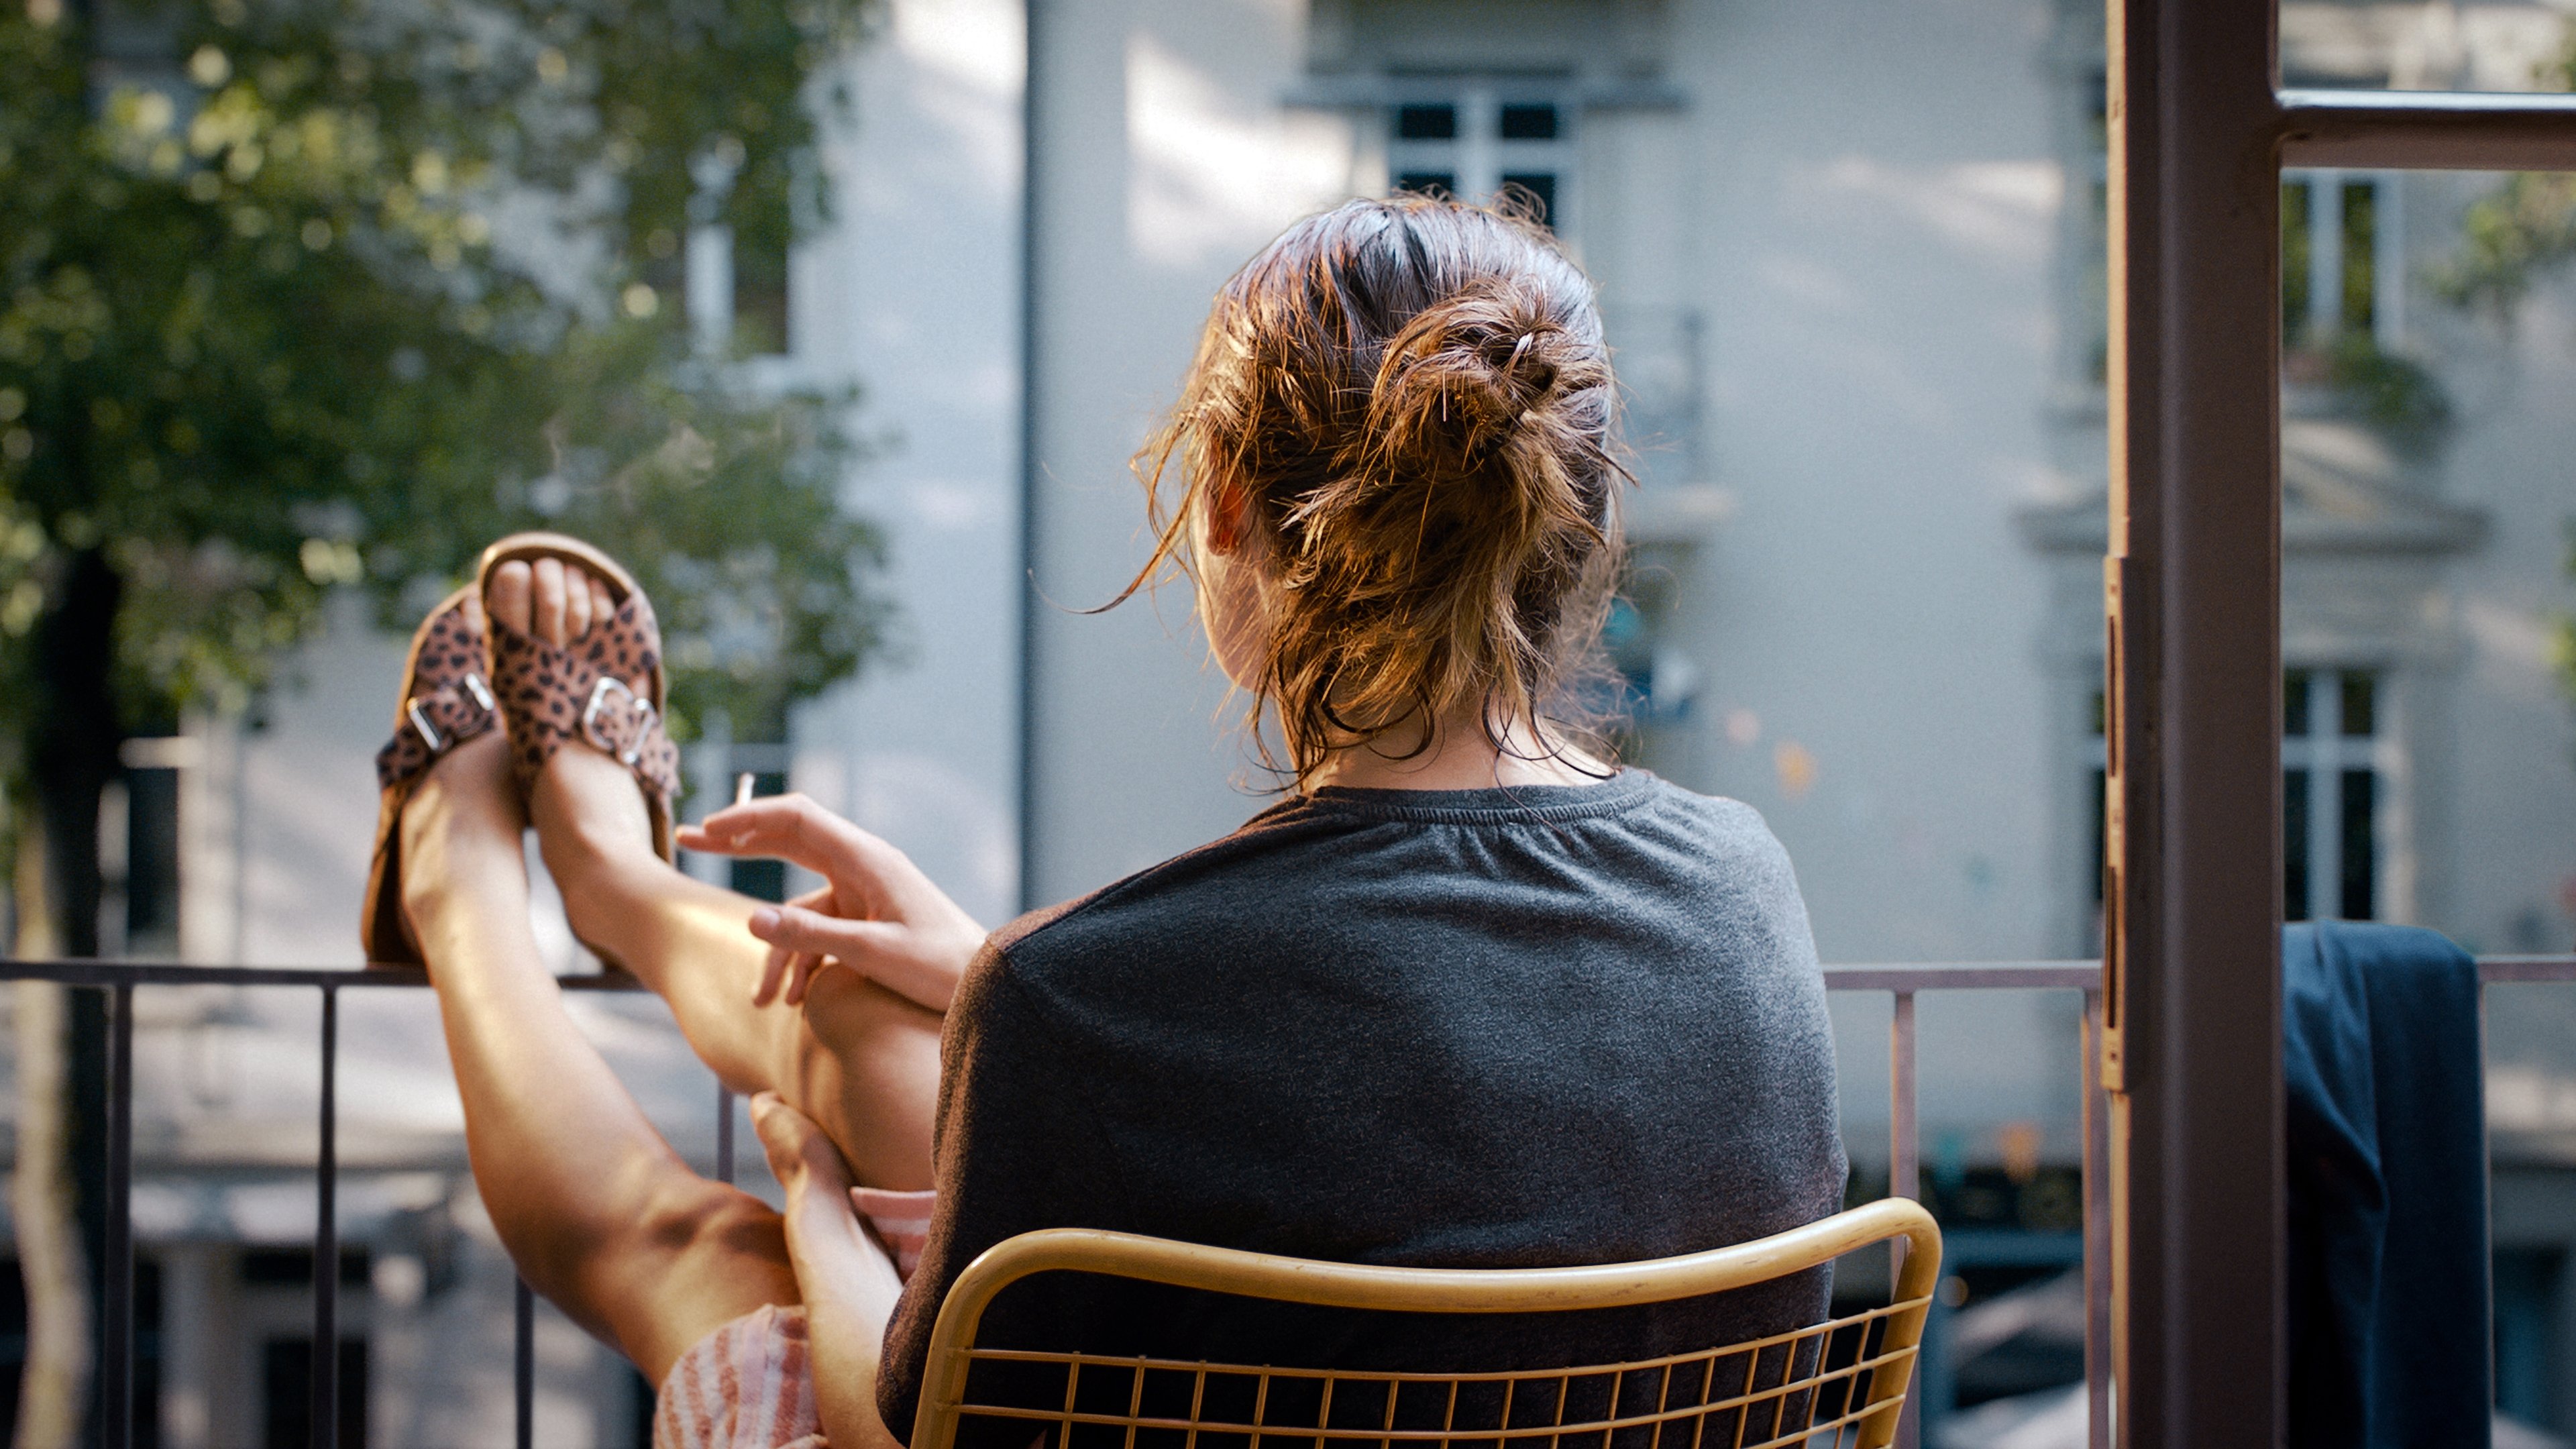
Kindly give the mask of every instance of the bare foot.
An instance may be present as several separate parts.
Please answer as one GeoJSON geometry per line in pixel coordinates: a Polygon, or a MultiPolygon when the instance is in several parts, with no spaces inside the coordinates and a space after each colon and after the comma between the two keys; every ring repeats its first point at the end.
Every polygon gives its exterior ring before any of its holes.
{"type": "Polygon", "coordinates": [[[604,622],[616,612],[608,584],[586,570],[547,557],[536,562],[510,561],[495,569],[488,589],[492,617],[521,633],[528,633],[559,646],[567,646],[587,634],[595,622],[604,622]]]}
{"type": "Polygon", "coordinates": [[[403,908],[424,951],[435,956],[440,930],[460,912],[515,911],[524,917],[529,897],[521,842],[526,823],[510,779],[507,740],[496,731],[457,746],[434,763],[404,807],[400,823],[403,908]]]}
{"type": "MultiPolygon", "coordinates": [[[[587,939],[593,934],[586,919],[593,893],[576,888],[585,873],[602,862],[657,861],[646,804],[632,775],[619,763],[576,739],[572,747],[558,750],[539,776],[528,804],[548,870],[564,888],[574,933],[587,939]]],[[[608,584],[588,570],[548,557],[534,562],[510,561],[494,569],[487,591],[492,619],[547,642],[568,647],[614,616],[617,607],[608,584]]]]}

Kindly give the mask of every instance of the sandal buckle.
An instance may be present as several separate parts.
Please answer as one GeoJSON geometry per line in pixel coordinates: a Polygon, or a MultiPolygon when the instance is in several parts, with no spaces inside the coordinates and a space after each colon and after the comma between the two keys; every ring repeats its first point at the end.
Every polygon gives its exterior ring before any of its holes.
{"type": "Polygon", "coordinates": [[[415,696],[406,704],[406,713],[410,724],[434,757],[444,750],[445,742],[440,732],[432,725],[423,709],[419,698],[415,696]]]}
{"type": "Polygon", "coordinates": [[[645,738],[658,719],[658,710],[622,679],[605,675],[597,679],[581,716],[581,733],[592,745],[631,768],[639,762],[645,738]],[[619,722],[611,710],[624,712],[626,726],[631,732],[628,743],[621,744],[611,739],[609,727],[619,722]],[[622,704],[613,703],[615,694],[625,696],[622,704]]]}
{"type": "Polygon", "coordinates": [[[481,721],[497,712],[497,701],[479,674],[467,673],[458,682],[428,696],[415,695],[405,704],[405,718],[433,757],[440,755],[464,736],[447,734],[433,724],[428,705],[445,705],[449,697],[462,692],[481,712],[480,717],[464,717],[450,722],[459,730],[471,730],[481,721]]]}

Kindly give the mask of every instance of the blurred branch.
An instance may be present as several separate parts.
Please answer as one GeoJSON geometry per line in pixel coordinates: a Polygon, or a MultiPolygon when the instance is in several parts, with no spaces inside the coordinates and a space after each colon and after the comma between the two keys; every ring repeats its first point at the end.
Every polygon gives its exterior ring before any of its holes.
{"type": "MultiPolygon", "coordinates": [[[[2458,306],[2508,317],[2540,274],[2576,256],[2576,173],[2520,173],[2508,178],[2495,192],[2471,205],[2463,217],[2461,242],[2450,259],[2435,270],[2431,279],[2438,294],[2458,306]]],[[[2556,80],[2576,89],[2576,36],[2572,36],[2554,68],[2556,80]]]]}

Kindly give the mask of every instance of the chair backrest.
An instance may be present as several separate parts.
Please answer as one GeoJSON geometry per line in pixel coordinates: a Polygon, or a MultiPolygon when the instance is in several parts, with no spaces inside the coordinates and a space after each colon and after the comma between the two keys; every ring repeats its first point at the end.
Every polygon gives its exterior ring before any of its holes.
{"type": "Polygon", "coordinates": [[[1939,1228],[1916,1202],[1890,1198],[1740,1246],[1645,1262],[1556,1268],[1451,1270],[1309,1261],[1103,1231],[1058,1228],[1019,1235],[980,1255],[952,1285],[934,1327],[912,1449],[952,1449],[961,1419],[1021,1421],[1035,1441],[1073,1449],[1517,1449],[1760,1449],[1760,1445],[1884,1449],[1894,1437],[1940,1263],[1939,1228]],[[982,1314],[1001,1289],[1032,1274],[1072,1271],[1287,1303],[1387,1312],[1532,1315],[1669,1302],[1739,1289],[1802,1273],[1858,1249],[1902,1238],[1906,1244],[1888,1304],[1786,1332],[1633,1362],[1437,1373],[1279,1367],[975,1346],[982,1314]],[[970,1371],[982,1365],[1026,1388],[1030,1375],[1062,1372],[1061,1401],[1040,1409],[1024,1394],[970,1396],[970,1371]]]}

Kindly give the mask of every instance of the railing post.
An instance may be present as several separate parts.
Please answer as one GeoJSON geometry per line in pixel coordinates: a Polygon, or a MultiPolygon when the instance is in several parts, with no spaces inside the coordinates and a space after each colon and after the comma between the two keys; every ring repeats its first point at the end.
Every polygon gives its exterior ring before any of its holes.
{"type": "MultiPolygon", "coordinates": [[[[1892,1197],[1919,1198],[1919,1126],[1916,1061],[1916,992],[1898,989],[1894,992],[1890,1036],[1890,1160],[1888,1193],[1892,1197]]],[[[1918,1391],[1907,1396],[1897,1432],[1897,1449],[1914,1449],[1920,1443],[1922,1394],[1918,1391]]],[[[1904,1263],[1905,1239],[1891,1241],[1891,1285],[1897,1281],[1904,1263]]]]}
{"type": "Polygon", "coordinates": [[[735,1128],[734,1098],[732,1093],[719,1082],[716,1097],[716,1180],[731,1186],[736,1181],[735,1128]]]}
{"type": "Polygon", "coordinates": [[[2108,1106],[2099,1063],[2102,995],[2098,989],[2084,992],[2079,1063],[2082,1145],[2081,1180],[2085,1314],[2085,1379],[2087,1387],[2089,1449],[2110,1449],[2114,1441],[2112,1418],[2112,1374],[2111,1215],[2108,1189],[2109,1145],[2108,1106]]]}
{"type": "Polygon", "coordinates": [[[339,1362],[338,1341],[339,1251],[336,1218],[336,1085],[337,987],[321,986],[319,1129],[313,1275],[313,1335],[310,1390],[313,1449],[338,1449],[339,1362]]]}
{"type": "Polygon", "coordinates": [[[1889,1196],[1919,1199],[1919,1129],[1916,1081],[1916,993],[1909,990],[1895,991],[1890,1038],[1890,1165],[1889,1196]]]}
{"type": "Polygon", "coordinates": [[[105,1166],[102,1281],[104,1350],[99,1385],[102,1408],[102,1436],[106,1449],[130,1449],[133,1439],[134,1274],[131,1230],[132,1130],[133,986],[120,984],[108,988],[109,1028],[107,1047],[107,1158],[105,1166]]]}
{"type": "Polygon", "coordinates": [[[523,1277],[515,1280],[514,1316],[514,1405],[516,1449],[534,1449],[533,1426],[534,1356],[533,1352],[534,1294],[523,1277]]]}

